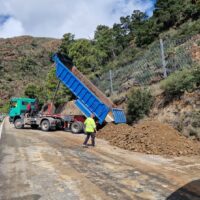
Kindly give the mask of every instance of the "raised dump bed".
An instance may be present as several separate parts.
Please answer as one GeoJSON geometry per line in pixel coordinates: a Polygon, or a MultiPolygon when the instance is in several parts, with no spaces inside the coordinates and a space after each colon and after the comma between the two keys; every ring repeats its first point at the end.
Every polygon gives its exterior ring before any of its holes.
{"type": "Polygon", "coordinates": [[[53,58],[54,61],[56,65],[56,74],[57,78],[61,80],[65,85],[77,98],[76,102],[75,103],[76,105],[81,111],[87,117],[93,114],[98,118],[100,124],[102,124],[106,118],[110,118],[107,120],[113,121],[116,123],[126,123],[126,118],[124,113],[123,110],[114,107],[114,103],[113,105],[110,100],[106,99],[106,97],[88,80],[78,71],[74,74],[72,71],[73,67],[70,63],[65,61],[68,60],[56,54],[55,54],[53,58]],[[85,85],[89,82],[89,86],[85,85]],[[78,74],[78,78],[76,75],[75,74],[78,74]],[[91,91],[94,90],[93,92],[91,91]]]}
{"type": "Polygon", "coordinates": [[[103,92],[98,89],[86,76],[84,76],[74,65],[71,70],[74,75],[91,91],[106,105],[110,108],[115,107],[116,107],[112,101],[103,94],[103,92]]]}

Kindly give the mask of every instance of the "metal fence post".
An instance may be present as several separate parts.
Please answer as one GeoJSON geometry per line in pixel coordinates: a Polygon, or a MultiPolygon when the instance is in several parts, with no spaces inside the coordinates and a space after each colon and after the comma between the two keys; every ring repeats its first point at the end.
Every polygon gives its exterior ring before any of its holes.
{"type": "Polygon", "coordinates": [[[112,70],[109,71],[110,77],[110,84],[111,96],[113,93],[113,88],[112,75],[112,70]]]}
{"type": "Polygon", "coordinates": [[[163,73],[165,79],[167,76],[166,63],[164,52],[164,48],[163,41],[164,40],[160,39],[160,43],[161,55],[162,61],[163,73]]]}

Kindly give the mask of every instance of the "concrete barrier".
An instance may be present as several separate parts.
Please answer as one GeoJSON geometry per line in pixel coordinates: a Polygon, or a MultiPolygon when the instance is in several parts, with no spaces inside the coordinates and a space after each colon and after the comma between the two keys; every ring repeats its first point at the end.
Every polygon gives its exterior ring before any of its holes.
{"type": "Polygon", "coordinates": [[[0,126],[0,141],[1,139],[2,132],[3,130],[3,126],[6,118],[4,118],[4,119],[0,126]]]}

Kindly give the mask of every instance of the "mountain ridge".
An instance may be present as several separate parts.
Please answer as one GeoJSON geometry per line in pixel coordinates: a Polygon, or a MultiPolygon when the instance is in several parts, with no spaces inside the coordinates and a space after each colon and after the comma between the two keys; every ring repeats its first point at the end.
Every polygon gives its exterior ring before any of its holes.
{"type": "Polygon", "coordinates": [[[26,86],[30,83],[35,83],[39,85],[43,84],[47,74],[51,68],[52,64],[50,60],[50,55],[57,51],[61,43],[61,40],[52,38],[38,37],[34,37],[25,35],[27,36],[21,36],[10,38],[5,39],[0,37],[0,97],[1,95],[0,104],[1,108],[9,98],[13,96],[19,96],[24,95],[24,90],[26,86]]]}

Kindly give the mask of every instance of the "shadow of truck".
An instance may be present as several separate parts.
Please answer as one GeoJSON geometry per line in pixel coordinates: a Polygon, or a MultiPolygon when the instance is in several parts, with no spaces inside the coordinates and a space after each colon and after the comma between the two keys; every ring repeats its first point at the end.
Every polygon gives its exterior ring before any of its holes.
{"type": "Polygon", "coordinates": [[[200,200],[200,180],[197,180],[193,181],[187,184],[180,188],[169,196],[169,197],[166,198],[166,200],[200,200]]]}

